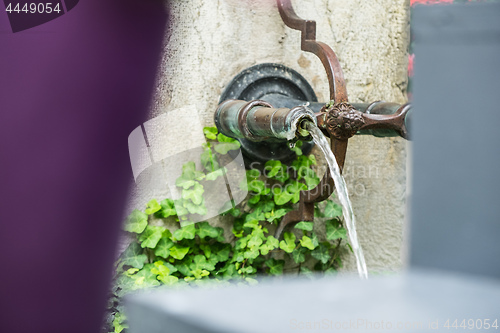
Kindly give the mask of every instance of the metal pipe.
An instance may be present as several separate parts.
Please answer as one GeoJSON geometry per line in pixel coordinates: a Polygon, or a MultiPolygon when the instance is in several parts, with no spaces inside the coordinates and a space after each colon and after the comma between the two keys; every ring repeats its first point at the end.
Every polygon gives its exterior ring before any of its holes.
{"type": "Polygon", "coordinates": [[[309,133],[302,131],[299,125],[302,121],[306,120],[317,124],[316,116],[312,110],[306,106],[297,106],[293,108],[273,108],[272,105],[264,101],[258,100],[249,102],[238,100],[228,100],[220,103],[214,116],[214,121],[220,133],[236,139],[247,139],[252,141],[273,140],[292,140],[309,137],[309,133]]]}
{"type": "MultiPolygon", "coordinates": [[[[260,99],[278,107],[286,107],[291,108],[298,105],[306,105],[315,113],[319,113],[326,103],[304,101],[279,94],[267,94],[260,99]]],[[[396,113],[400,108],[402,104],[384,102],[383,100],[371,103],[350,103],[356,110],[366,114],[377,115],[391,115],[396,113]]],[[[388,128],[372,128],[370,129],[362,129],[356,133],[362,135],[371,135],[377,137],[399,137],[401,133],[394,129],[388,128]]],[[[405,122],[407,129],[411,120],[411,111],[405,115],[405,122]]]]}

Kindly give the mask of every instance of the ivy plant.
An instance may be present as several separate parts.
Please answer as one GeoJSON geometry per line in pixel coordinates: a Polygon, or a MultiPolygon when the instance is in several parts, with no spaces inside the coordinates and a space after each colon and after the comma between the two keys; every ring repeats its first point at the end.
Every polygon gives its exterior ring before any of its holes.
{"type": "Polygon", "coordinates": [[[194,286],[206,283],[231,283],[257,284],[261,276],[280,276],[287,272],[311,276],[313,272],[332,273],[342,266],[340,257],[341,243],[347,236],[341,220],[342,208],[332,200],[316,205],[315,216],[325,219],[326,235],[320,239],[312,222],[303,221],[295,225],[294,229],[284,233],[282,239],[275,238],[272,233],[283,217],[296,206],[300,197],[300,191],[314,188],[320,181],[312,166],[317,165],[313,154],[306,156],[302,154],[300,141],[293,149],[297,157],[289,167],[276,160],[269,161],[260,169],[246,170],[246,181],[239,185],[249,193],[245,201],[237,206],[230,204],[223,214],[232,220],[231,237],[226,237],[223,229],[206,221],[191,223],[188,218],[194,214],[203,215],[207,212],[204,200],[204,185],[224,176],[227,170],[220,166],[224,156],[240,148],[239,142],[218,132],[215,127],[205,127],[204,132],[207,142],[200,157],[201,168],[197,169],[195,162],[189,162],[183,165],[181,175],[175,183],[181,194],[180,199],[150,200],[143,211],[134,210],[125,221],[124,230],[133,235],[133,240],[116,262],[116,273],[109,306],[108,325],[113,332],[120,333],[128,328],[120,299],[127,293],[141,289],[165,286],[189,285],[194,286]],[[159,222],[172,219],[180,224],[174,231],[159,222]]]}

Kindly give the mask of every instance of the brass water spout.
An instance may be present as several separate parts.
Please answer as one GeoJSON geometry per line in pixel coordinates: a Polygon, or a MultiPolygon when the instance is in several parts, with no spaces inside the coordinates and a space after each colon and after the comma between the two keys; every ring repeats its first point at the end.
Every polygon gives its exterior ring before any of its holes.
{"type": "Polygon", "coordinates": [[[317,124],[316,116],[307,106],[298,106],[291,109],[287,108],[273,108],[271,104],[258,100],[248,102],[237,100],[227,100],[220,104],[217,109],[214,116],[214,121],[219,131],[226,136],[238,139],[248,139],[252,141],[273,140],[282,140],[293,141],[310,136],[298,125],[303,121],[309,121],[317,124]]]}

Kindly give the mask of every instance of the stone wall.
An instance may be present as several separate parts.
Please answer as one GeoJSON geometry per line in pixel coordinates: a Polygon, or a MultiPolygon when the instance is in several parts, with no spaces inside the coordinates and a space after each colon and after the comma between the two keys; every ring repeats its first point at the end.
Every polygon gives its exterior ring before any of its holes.
{"type": "MultiPolygon", "coordinates": [[[[256,64],[268,62],[281,63],[301,73],[313,87],[320,101],[328,101],[328,82],[320,61],[314,55],[300,51],[300,32],[288,28],[283,24],[273,0],[170,0],[171,20],[165,39],[164,54],[159,73],[156,91],[150,117],[153,118],[165,112],[188,106],[193,115],[197,114],[203,126],[213,126],[213,115],[220,95],[227,83],[243,69],[256,64]]],[[[402,103],[406,102],[407,69],[407,52],[409,29],[409,0],[298,0],[293,2],[296,11],[301,17],[317,21],[317,39],[330,45],[337,54],[343,69],[351,102],[368,102],[383,100],[402,103]]],[[[406,195],[406,141],[398,138],[377,138],[365,136],[350,139],[345,168],[345,174],[357,218],[359,239],[365,254],[369,271],[393,271],[402,268],[402,250],[406,195]]],[[[146,201],[154,197],[154,193],[132,191],[129,209],[138,208],[146,201]]],[[[354,257],[346,256],[345,261],[346,270],[355,270],[354,257]]],[[[181,138],[189,134],[189,123],[177,134],[181,138]]]]}

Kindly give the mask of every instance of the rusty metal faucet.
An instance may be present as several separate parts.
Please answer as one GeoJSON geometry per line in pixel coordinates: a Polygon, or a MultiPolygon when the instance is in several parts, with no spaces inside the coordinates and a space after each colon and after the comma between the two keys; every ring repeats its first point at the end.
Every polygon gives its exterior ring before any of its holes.
{"type": "MultiPolygon", "coordinates": [[[[331,141],[331,149],[341,170],[343,169],[349,137],[350,138],[362,130],[376,135],[377,131],[391,130],[404,138],[408,139],[407,122],[407,116],[411,107],[409,104],[401,105],[392,103],[376,102],[369,104],[349,104],[346,86],[342,70],[335,52],[327,45],[316,40],[316,22],[302,19],[295,13],[290,0],[277,0],[278,8],[282,19],[287,26],[293,29],[301,31],[301,49],[312,53],[319,57],[326,71],[329,83],[330,102],[322,106],[318,113],[314,113],[307,107],[302,105],[292,108],[274,108],[270,103],[260,100],[247,101],[231,100],[225,101],[220,104],[215,115],[215,122],[220,132],[228,136],[239,139],[244,138],[252,141],[271,140],[294,140],[307,137],[307,132],[301,132],[300,122],[304,120],[314,122],[331,141]]],[[[335,188],[333,180],[328,169],[323,178],[315,188],[305,191],[301,191],[298,209],[287,213],[280,223],[276,231],[276,237],[279,238],[286,226],[292,226],[301,221],[314,221],[314,203],[326,200],[333,192],[335,188]]]]}

